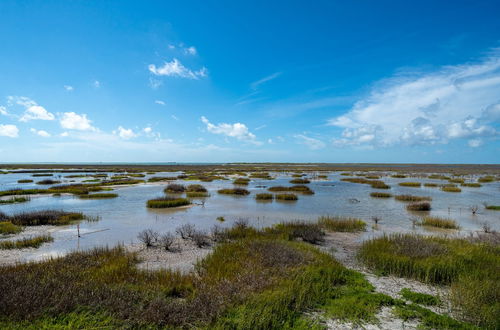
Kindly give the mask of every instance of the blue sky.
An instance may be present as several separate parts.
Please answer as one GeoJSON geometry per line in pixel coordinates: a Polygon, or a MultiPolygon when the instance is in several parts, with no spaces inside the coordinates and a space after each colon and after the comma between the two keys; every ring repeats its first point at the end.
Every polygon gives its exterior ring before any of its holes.
{"type": "Polygon", "coordinates": [[[0,8],[0,162],[227,162],[231,161],[320,162],[379,162],[498,163],[500,158],[500,4],[496,1],[418,1],[190,1],[19,1],[1,0],[0,8]]]}

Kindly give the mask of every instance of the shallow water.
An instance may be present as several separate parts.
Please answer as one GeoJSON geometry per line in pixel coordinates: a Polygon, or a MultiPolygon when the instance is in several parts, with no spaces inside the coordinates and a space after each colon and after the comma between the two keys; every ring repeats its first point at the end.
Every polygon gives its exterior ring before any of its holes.
{"type": "MultiPolygon", "coordinates": [[[[369,197],[370,192],[377,191],[368,185],[339,181],[344,177],[332,172],[327,180],[313,181],[308,186],[315,191],[314,195],[299,195],[299,200],[294,202],[257,202],[254,197],[255,193],[267,191],[263,186],[289,185],[290,176],[278,174],[275,180],[252,179],[247,189],[253,193],[248,196],[236,197],[216,194],[218,189],[232,187],[231,181],[225,180],[210,182],[185,181],[179,180],[181,184],[201,183],[209,190],[211,197],[205,199],[205,204],[201,205],[202,198],[193,200],[199,205],[178,209],[146,209],[146,200],[164,195],[163,190],[167,182],[114,188],[119,198],[98,200],[83,200],[73,196],[33,196],[30,202],[17,204],[0,205],[0,211],[9,214],[25,211],[52,209],[82,212],[86,214],[101,217],[99,222],[80,222],[81,237],[77,238],[77,225],[60,226],[53,232],[54,242],[44,245],[35,251],[26,254],[25,260],[38,259],[51,255],[58,255],[79,249],[86,249],[98,246],[137,242],[137,233],[144,229],[151,228],[160,232],[173,231],[182,224],[189,223],[193,224],[199,229],[208,230],[216,224],[227,228],[239,219],[247,219],[255,227],[264,227],[284,221],[297,220],[315,221],[320,215],[338,215],[362,218],[368,223],[369,227],[363,238],[384,233],[397,232],[445,233],[454,234],[458,231],[433,230],[423,227],[413,227],[411,219],[423,215],[449,217],[457,221],[461,227],[460,234],[465,234],[470,231],[481,230],[483,223],[488,223],[492,229],[500,230],[500,211],[485,210],[481,203],[500,205],[500,182],[486,183],[480,188],[461,187],[462,193],[448,193],[435,188],[422,188],[400,187],[397,183],[405,181],[434,182],[442,185],[447,181],[415,178],[399,179],[388,177],[382,177],[383,181],[390,185],[391,189],[382,191],[397,194],[409,194],[433,197],[431,212],[408,212],[405,208],[406,203],[397,201],[392,198],[382,199],[369,197]],[[471,205],[480,205],[477,215],[472,215],[469,209],[471,205]],[[381,219],[377,227],[373,229],[371,219],[374,215],[381,219]],[[221,223],[215,219],[222,216],[227,220],[221,223]],[[360,202],[354,203],[349,199],[356,199],[360,202]]],[[[19,188],[48,188],[34,184],[17,184],[17,180],[30,178],[36,181],[51,178],[64,180],[63,184],[71,182],[63,177],[68,174],[56,174],[52,177],[32,177],[29,173],[0,175],[0,190],[19,188]]],[[[181,173],[157,173],[146,176],[175,176],[181,173]]],[[[84,179],[77,178],[72,180],[79,182],[84,179]]]]}

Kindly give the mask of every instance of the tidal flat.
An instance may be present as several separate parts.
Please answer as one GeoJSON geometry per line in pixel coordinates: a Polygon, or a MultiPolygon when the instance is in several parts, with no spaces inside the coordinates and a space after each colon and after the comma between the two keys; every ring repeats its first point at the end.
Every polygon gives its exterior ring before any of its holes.
{"type": "MultiPolygon", "coordinates": [[[[15,272],[28,273],[55,263],[102,256],[102,267],[107,268],[110,256],[130,260],[120,283],[134,282],[146,287],[163,286],[178,293],[167,294],[168,302],[160,302],[167,313],[179,313],[176,319],[160,315],[140,316],[151,302],[145,294],[142,307],[116,311],[108,296],[97,302],[72,300],[75,309],[53,312],[44,304],[24,315],[6,308],[0,315],[0,327],[21,327],[27,324],[59,325],[74,317],[85,325],[184,327],[192,324],[201,328],[252,328],[252,308],[260,308],[265,318],[257,323],[264,328],[278,324],[293,328],[348,328],[377,324],[382,328],[406,327],[495,328],[499,322],[494,313],[466,312],[473,306],[490,304],[495,308],[500,302],[494,297],[465,297],[471,288],[453,289],[454,282],[433,283],[371,265],[373,260],[357,256],[365,244],[394,235],[464,240],[471,244],[490,246],[491,267],[498,267],[499,251],[500,211],[487,206],[500,205],[500,166],[486,165],[294,164],[196,164],[192,165],[6,165],[0,168],[7,174],[0,176],[0,200],[28,197],[24,203],[0,203],[0,220],[7,229],[10,219],[51,210],[82,214],[83,218],[56,226],[20,226],[0,234],[0,243],[13,248],[0,250],[0,279],[5,279],[15,272]],[[239,300],[220,292],[214,281],[202,277],[206,272],[221,275],[220,262],[235,253],[241,257],[250,253],[261,266],[255,268],[255,273],[245,273],[248,279],[258,276],[270,277],[256,286],[236,285],[235,290],[255,293],[239,300]],[[281,287],[292,285],[295,296],[304,290],[297,269],[305,271],[324,294],[308,294],[286,315],[276,316],[265,309],[275,303],[266,300],[280,294],[281,287]],[[183,315],[192,307],[206,302],[199,295],[200,286],[225,300],[225,304],[213,306],[206,311],[208,318],[183,315]],[[400,291],[408,293],[408,287],[417,293],[439,295],[440,306],[422,306],[405,300],[400,291]],[[168,201],[181,200],[186,201],[177,207],[155,208],[146,206],[150,200],[168,201]],[[27,248],[10,242],[28,242],[44,235],[51,238],[27,248]],[[53,183],[42,187],[30,178],[49,174],[53,183]],[[454,226],[423,225],[431,219],[448,219],[454,226]],[[278,202],[283,191],[293,192],[297,200],[278,202]],[[192,306],[170,305],[175,298],[191,301],[192,306]],[[461,191],[452,194],[443,189],[461,182],[461,191]],[[150,229],[150,244],[145,244],[139,233],[150,229]],[[286,272],[298,275],[293,285],[283,276],[286,272]],[[407,207],[422,200],[429,204],[426,208],[407,207]],[[349,310],[353,305],[362,304],[362,315],[349,310]],[[313,275],[319,268],[323,274],[348,272],[341,275],[313,275]],[[243,181],[245,194],[217,192],[241,190],[243,181]],[[399,290],[391,289],[390,281],[384,278],[392,278],[399,290]],[[148,282],[152,276],[165,278],[159,282],[148,282]],[[281,253],[269,254],[265,249],[275,249],[281,253]],[[339,281],[337,285],[326,283],[325,279],[339,281]],[[178,284],[166,284],[175,277],[178,284]],[[113,198],[91,198],[94,196],[113,196],[113,198]],[[259,196],[266,196],[266,202],[259,201],[259,196]],[[97,312],[95,320],[88,312],[97,312]],[[294,189],[299,182],[303,190],[294,189]],[[272,187],[282,187],[274,193],[272,187]]],[[[101,292],[110,289],[90,282],[88,286],[101,292]]],[[[234,274],[243,274],[243,264],[233,266],[234,274]]],[[[233,278],[228,272],[218,280],[231,282],[233,278]]],[[[8,298],[0,298],[0,305],[9,304],[8,298]]],[[[459,243],[441,243],[447,249],[459,243]]],[[[87,271],[77,267],[75,273],[87,271]]]]}

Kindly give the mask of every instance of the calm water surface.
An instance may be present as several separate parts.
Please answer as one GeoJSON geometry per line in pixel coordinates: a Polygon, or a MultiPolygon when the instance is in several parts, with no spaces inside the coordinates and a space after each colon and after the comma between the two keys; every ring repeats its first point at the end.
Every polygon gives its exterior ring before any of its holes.
{"type": "MultiPolygon", "coordinates": [[[[194,199],[198,205],[182,209],[146,209],[146,200],[164,195],[163,190],[168,183],[146,184],[115,188],[118,198],[99,200],[82,200],[73,196],[54,197],[49,195],[32,197],[30,202],[18,204],[0,205],[0,211],[9,214],[25,211],[52,209],[81,212],[102,218],[97,222],[80,222],[81,239],[77,237],[76,224],[60,227],[52,234],[55,242],[43,246],[26,256],[26,260],[42,258],[49,255],[60,255],[74,250],[91,248],[97,246],[112,246],[122,243],[126,244],[137,241],[136,235],[143,229],[151,228],[160,232],[173,231],[182,224],[189,223],[193,224],[199,229],[209,230],[216,224],[227,228],[239,219],[247,219],[255,227],[264,227],[284,221],[297,220],[315,221],[320,215],[339,215],[363,218],[369,225],[368,231],[363,235],[362,240],[383,233],[397,232],[446,233],[453,234],[458,231],[431,230],[421,227],[413,227],[411,219],[423,215],[449,217],[457,221],[462,228],[459,234],[466,234],[471,231],[480,230],[484,223],[488,223],[492,229],[500,230],[500,212],[485,210],[482,202],[500,206],[500,182],[486,183],[480,188],[472,188],[462,187],[462,193],[451,193],[443,192],[437,188],[414,188],[397,186],[399,182],[408,181],[431,182],[443,184],[447,181],[415,178],[401,179],[382,177],[382,180],[391,186],[391,190],[380,190],[394,194],[409,194],[433,197],[432,211],[411,213],[405,209],[405,203],[396,201],[392,198],[384,199],[372,198],[368,195],[375,190],[368,185],[342,182],[339,173],[332,173],[327,180],[313,181],[308,186],[315,191],[315,195],[299,195],[299,200],[295,202],[257,202],[254,198],[255,193],[265,192],[267,187],[279,185],[289,185],[290,175],[276,174],[276,180],[253,179],[247,188],[252,194],[248,196],[236,197],[216,194],[218,189],[232,187],[231,181],[225,180],[211,182],[181,181],[177,182],[183,184],[201,183],[207,188],[211,195],[201,206],[202,199],[194,199]],[[473,205],[480,205],[479,213],[473,216],[469,209],[473,205]],[[377,227],[373,229],[371,219],[374,215],[381,219],[377,227]],[[227,220],[221,223],[215,219],[222,216],[227,220]]],[[[48,178],[59,179],[66,183],[79,182],[83,179],[68,179],[63,176],[79,174],[56,174],[52,177],[32,177],[30,173],[0,174],[0,190],[19,188],[48,188],[34,184],[16,184],[19,179],[32,179],[36,182],[48,178]]],[[[158,173],[148,176],[175,176],[181,173],[158,173]]]]}

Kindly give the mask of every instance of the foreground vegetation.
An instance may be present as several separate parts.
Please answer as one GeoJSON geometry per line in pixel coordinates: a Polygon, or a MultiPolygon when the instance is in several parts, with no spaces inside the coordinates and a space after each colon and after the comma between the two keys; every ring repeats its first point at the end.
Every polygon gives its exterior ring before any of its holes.
{"type": "Polygon", "coordinates": [[[53,238],[49,235],[40,235],[35,237],[24,238],[17,240],[0,241],[0,250],[5,249],[13,249],[34,248],[38,248],[44,243],[53,241],[53,238]]]}
{"type": "MultiPolygon", "coordinates": [[[[425,282],[435,284],[450,285],[453,304],[463,319],[476,325],[490,329],[498,329],[500,325],[500,271],[500,248],[498,244],[499,239],[493,239],[489,236],[500,235],[497,233],[483,235],[474,240],[469,239],[427,237],[398,234],[383,237],[365,242],[359,252],[358,258],[371,268],[381,273],[412,278],[425,282]]],[[[412,311],[417,314],[418,309],[412,311]]]]}
{"type": "Polygon", "coordinates": [[[10,216],[0,212],[0,222],[7,222],[12,224],[16,226],[29,226],[52,225],[66,225],[76,221],[83,220],[86,218],[83,213],[75,212],[68,212],[56,210],[43,210],[41,211],[23,212],[14,214],[10,216]]]}

